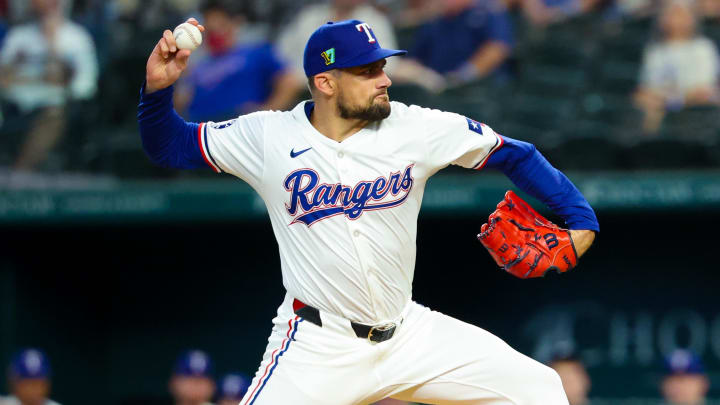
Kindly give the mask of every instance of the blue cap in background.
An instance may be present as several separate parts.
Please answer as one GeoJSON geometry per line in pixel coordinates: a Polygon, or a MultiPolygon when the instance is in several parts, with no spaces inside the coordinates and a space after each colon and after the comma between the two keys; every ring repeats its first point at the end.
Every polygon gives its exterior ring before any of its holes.
{"type": "Polygon", "coordinates": [[[50,375],[50,365],[46,355],[41,350],[32,348],[28,348],[17,353],[12,359],[9,370],[12,378],[21,379],[39,379],[48,378],[50,375]]]}
{"type": "Polygon", "coordinates": [[[222,399],[241,400],[248,388],[251,381],[246,375],[238,373],[231,373],[222,378],[220,388],[220,395],[222,399]]]}
{"type": "Polygon", "coordinates": [[[200,350],[191,350],[181,354],[176,363],[174,370],[174,374],[182,376],[197,377],[211,377],[211,372],[212,366],[210,358],[206,353],[200,350]]]}
{"type": "Polygon", "coordinates": [[[665,370],[667,374],[704,374],[704,368],[702,362],[699,357],[691,351],[682,349],[675,350],[665,357],[664,362],[665,370]]]}
{"type": "Polygon", "coordinates": [[[382,49],[370,26],[358,20],[348,20],[339,22],[328,22],[317,29],[310,37],[306,45],[303,64],[306,76],[310,77],[329,70],[339,68],[345,68],[364,65],[392,56],[407,54],[405,50],[382,49]]]}

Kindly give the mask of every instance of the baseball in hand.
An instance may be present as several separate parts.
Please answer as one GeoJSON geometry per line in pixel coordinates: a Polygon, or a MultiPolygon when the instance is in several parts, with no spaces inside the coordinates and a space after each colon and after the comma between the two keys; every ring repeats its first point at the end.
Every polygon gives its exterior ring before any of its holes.
{"type": "Polygon", "coordinates": [[[195,50],[202,42],[202,35],[199,29],[194,25],[186,22],[179,25],[174,29],[173,34],[178,49],[182,49],[195,50]]]}

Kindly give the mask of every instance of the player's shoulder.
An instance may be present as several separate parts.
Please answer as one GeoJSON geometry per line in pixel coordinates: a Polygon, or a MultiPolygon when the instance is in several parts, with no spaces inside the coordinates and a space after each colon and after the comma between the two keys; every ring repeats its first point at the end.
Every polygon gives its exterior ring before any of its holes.
{"type": "Polygon", "coordinates": [[[90,33],[81,25],[70,20],[68,20],[63,23],[60,35],[67,38],[64,39],[70,41],[85,40],[90,40],[91,38],[90,33]]]}
{"type": "Polygon", "coordinates": [[[714,50],[718,49],[714,41],[707,37],[703,36],[696,36],[698,37],[694,38],[693,43],[696,47],[703,49],[708,49],[714,50]]]}
{"type": "Polygon", "coordinates": [[[7,38],[30,39],[30,35],[42,33],[38,24],[30,23],[26,23],[11,27],[7,33],[7,38]]]}

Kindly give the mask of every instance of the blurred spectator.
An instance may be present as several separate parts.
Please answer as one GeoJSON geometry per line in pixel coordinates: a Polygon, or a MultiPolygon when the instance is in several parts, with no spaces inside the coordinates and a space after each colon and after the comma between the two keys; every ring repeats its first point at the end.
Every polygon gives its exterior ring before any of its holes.
{"type": "Polygon", "coordinates": [[[287,108],[295,99],[294,82],[293,78],[284,65],[276,56],[272,45],[268,43],[250,44],[241,44],[236,40],[244,17],[240,9],[229,0],[206,0],[201,7],[206,30],[203,45],[209,52],[206,58],[195,62],[187,76],[179,86],[175,101],[178,109],[182,111],[187,107],[187,119],[198,122],[214,120],[219,121],[258,110],[281,110],[287,108]]]}
{"type": "Polygon", "coordinates": [[[697,0],[698,11],[702,17],[715,19],[720,18],[720,1],[716,0],[697,0]]]}
{"type": "Polygon", "coordinates": [[[193,350],[184,353],[178,358],[170,381],[169,388],[171,395],[173,396],[175,405],[208,405],[215,391],[215,384],[212,378],[211,373],[212,368],[210,359],[208,355],[202,351],[198,350],[193,350]]]}
{"type": "Polygon", "coordinates": [[[558,357],[551,362],[550,366],[559,374],[570,405],[589,405],[588,394],[591,387],[591,380],[583,364],[578,358],[572,357],[558,357]]]}
{"type": "Polygon", "coordinates": [[[220,389],[220,396],[218,401],[218,405],[238,405],[248,388],[251,381],[247,376],[237,373],[235,374],[228,374],[221,380],[220,389]]]}
{"type": "MultiPolygon", "coordinates": [[[[332,0],[328,2],[306,6],[290,24],[286,26],[278,39],[278,50],[294,72],[296,92],[306,88],[307,82],[303,68],[303,59],[306,42],[312,33],[320,26],[329,21],[339,21],[355,19],[368,23],[374,35],[384,48],[397,49],[397,42],[392,25],[388,17],[369,4],[367,0],[332,0]]],[[[444,81],[438,74],[418,64],[402,58],[389,58],[385,70],[395,83],[412,83],[423,87],[431,91],[440,91],[444,86],[444,81]]]]}
{"type": "Polygon", "coordinates": [[[55,402],[48,399],[51,387],[50,378],[50,365],[48,359],[42,351],[35,349],[27,349],[18,353],[14,356],[10,365],[8,373],[9,385],[12,395],[5,398],[0,398],[0,405],[59,405],[55,402]]]}
{"type": "Polygon", "coordinates": [[[68,103],[75,100],[87,100],[94,96],[97,87],[98,69],[94,44],[85,29],[64,17],[62,0],[32,0],[30,5],[35,19],[27,24],[14,27],[8,33],[0,53],[0,85],[3,95],[5,120],[26,123],[24,140],[15,164],[15,169],[30,170],[42,163],[63,133],[66,125],[65,110],[68,103]]]}
{"type": "MultiPolygon", "coordinates": [[[[303,68],[303,56],[306,43],[311,34],[320,26],[329,21],[338,21],[356,19],[368,23],[376,37],[381,43],[383,47],[393,49],[397,48],[397,43],[391,23],[387,17],[373,7],[365,0],[330,0],[330,1],[309,5],[300,10],[296,17],[286,26],[280,34],[277,41],[278,51],[283,58],[288,62],[290,68],[294,73],[299,83],[303,86],[307,83],[303,68]]],[[[390,58],[387,65],[393,65],[390,58]]]]}
{"type": "Polygon", "coordinates": [[[199,0],[163,0],[159,1],[125,0],[82,0],[85,2],[97,2],[108,7],[112,18],[116,18],[132,24],[137,29],[141,31],[150,31],[168,27],[173,27],[186,18],[188,14],[197,10],[199,0]]]}
{"type": "Polygon", "coordinates": [[[3,41],[5,36],[7,32],[7,27],[4,20],[2,16],[0,14],[0,47],[2,47],[3,41]]]}
{"type": "Polygon", "coordinates": [[[392,18],[393,25],[397,28],[416,27],[435,17],[442,12],[442,2],[430,0],[375,0],[373,3],[392,18]]]}
{"type": "Polygon", "coordinates": [[[700,405],[705,403],[706,395],[709,389],[709,380],[705,374],[703,365],[699,357],[690,351],[684,350],[676,350],[666,357],[665,362],[665,367],[666,375],[662,382],[661,388],[662,394],[668,405],[700,405]]]}
{"type": "Polygon", "coordinates": [[[657,13],[660,7],[660,2],[653,0],[615,0],[614,8],[618,16],[638,17],[641,18],[648,17],[657,13]]]}
{"type": "Polygon", "coordinates": [[[415,46],[410,55],[426,66],[446,76],[450,85],[455,86],[485,77],[497,72],[504,71],[503,67],[512,50],[513,43],[511,22],[504,6],[499,0],[476,1],[472,0],[443,0],[443,15],[419,27],[415,40],[415,46]]]}
{"type": "Polygon", "coordinates": [[[529,21],[536,25],[542,26],[560,22],[564,20],[591,12],[597,9],[601,4],[610,3],[606,0],[505,0],[508,6],[520,8],[529,21]]]}
{"type": "Polygon", "coordinates": [[[648,46],[645,51],[639,86],[634,98],[636,103],[645,113],[643,128],[646,133],[655,133],[659,128],[666,110],[678,110],[687,106],[716,104],[718,100],[717,92],[719,65],[718,52],[714,42],[696,33],[696,20],[691,4],[684,0],[675,0],[668,3],[659,16],[660,40],[648,46]]]}
{"type": "MultiPolygon", "coordinates": [[[[7,1],[5,0],[0,0],[0,47],[2,47],[3,40],[7,31],[7,16],[8,18],[7,1]]],[[[1,126],[1,121],[0,124],[1,126]]]]}

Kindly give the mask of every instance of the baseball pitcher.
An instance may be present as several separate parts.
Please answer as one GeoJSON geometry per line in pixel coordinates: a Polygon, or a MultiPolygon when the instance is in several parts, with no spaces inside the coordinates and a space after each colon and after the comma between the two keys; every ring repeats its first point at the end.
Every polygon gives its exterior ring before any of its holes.
{"type": "Polygon", "coordinates": [[[486,125],[461,115],[389,101],[390,79],[383,70],[387,58],[406,53],[400,50],[383,49],[369,24],[352,20],[321,25],[308,39],[304,54],[304,68],[313,99],[299,103],[292,111],[266,111],[244,115],[225,122],[187,123],[174,112],[172,103],[173,85],[187,65],[191,51],[177,50],[171,31],[166,31],[149,58],[137,117],[144,147],[151,160],[162,166],[184,169],[206,167],[238,177],[253,187],[265,202],[279,248],[286,297],[279,307],[263,358],[241,405],[329,405],[368,404],[386,397],[431,404],[568,405],[559,377],[553,370],[521,354],[485,330],[434,311],[413,301],[412,284],[415,264],[417,219],[427,178],[452,163],[473,170],[500,169],[520,189],[539,199],[565,220],[569,231],[546,220],[510,191],[477,236],[499,265],[520,278],[543,276],[548,271],[564,272],[572,268],[591,244],[599,227],[595,214],[577,188],[527,143],[501,136],[486,125]]]}

